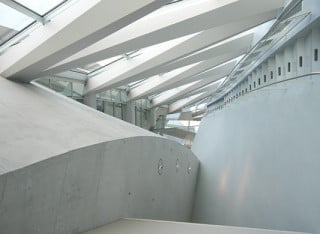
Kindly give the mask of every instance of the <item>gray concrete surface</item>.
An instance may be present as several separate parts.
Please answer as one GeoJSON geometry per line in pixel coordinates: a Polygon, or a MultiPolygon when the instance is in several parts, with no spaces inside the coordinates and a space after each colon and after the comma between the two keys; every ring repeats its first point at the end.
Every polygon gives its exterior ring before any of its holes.
{"type": "Polygon", "coordinates": [[[319,123],[320,117],[320,76],[313,76],[276,84],[250,93],[238,99],[221,110],[213,113],[203,118],[200,127],[193,144],[192,150],[198,157],[201,164],[197,188],[193,217],[193,221],[204,223],[264,228],[271,229],[309,232],[314,233],[320,233],[320,155],[320,127],[319,123]]]}
{"type": "Polygon", "coordinates": [[[198,233],[207,234],[285,234],[289,233],[293,234],[298,232],[285,232],[269,230],[248,228],[236,227],[232,227],[212,225],[197,224],[178,222],[172,222],[149,220],[143,220],[123,219],[102,227],[96,229],[85,233],[88,234],[161,234],[165,233],[176,234],[180,234],[184,233],[189,234],[200,234],[198,233]]]}
{"type": "Polygon", "coordinates": [[[133,137],[140,136],[148,136],[159,137],[159,136],[113,117],[94,110],[71,99],[57,94],[53,91],[35,85],[14,83],[0,77],[0,127],[1,131],[0,138],[0,174],[21,168],[51,157],[77,149],[99,143],[133,137]]]}
{"type": "Polygon", "coordinates": [[[0,234],[14,234],[79,233],[125,217],[160,219],[183,221],[190,221],[198,165],[198,161],[191,151],[178,144],[106,115],[31,84],[22,86],[0,78],[1,91],[0,96],[0,127],[1,131],[0,150],[0,234]],[[161,158],[163,166],[159,171],[159,162],[161,158]]]}

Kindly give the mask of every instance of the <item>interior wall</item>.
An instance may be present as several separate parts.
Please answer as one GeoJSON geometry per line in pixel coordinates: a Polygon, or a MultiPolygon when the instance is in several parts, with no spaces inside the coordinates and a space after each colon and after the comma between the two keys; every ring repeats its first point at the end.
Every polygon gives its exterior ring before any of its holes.
{"type": "Polygon", "coordinates": [[[224,225],[243,226],[281,230],[302,231],[316,233],[320,233],[320,159],[319,155],[320,149],[320,127],[319,123],[320,115],[320,75],[286,81],[262,88],[249,93],[227,105],[221,110],[217,110],[203,118],[200,127],[193,144],[192,150],[198,157],[201,164],[198,181],[193,216],[193,221],[197,222],[224,225]]]}
{"type": "Polygon", "coordinates": [[[190,221],[199,161],[190,150],[177,143],[168,140],[135,126],[97,111],[36,85],[15,83],[0,77],[0,196],[0,234],[9,234],[80,233],[122,218],[134,218],[157,219],[180,221],[190,221]]]}
{"type": "Polygon", "coordinates": [[[121,218],[137,218],[182,221],[190,221],[197,173],[198,161],[190,151],[184,147],[179,148],[176,143],[161,138],[143,137],[135,137],[96,145],[87,147],[63,154],[35,164],[0,176],[0,229],[3,234],[79,233],[114,221],[121,218]],[[159,175],[159,163],[160,159],[164,165],[162,171],[159,175]],[[175,168],[178,160],[179,169],[175,168]]]}

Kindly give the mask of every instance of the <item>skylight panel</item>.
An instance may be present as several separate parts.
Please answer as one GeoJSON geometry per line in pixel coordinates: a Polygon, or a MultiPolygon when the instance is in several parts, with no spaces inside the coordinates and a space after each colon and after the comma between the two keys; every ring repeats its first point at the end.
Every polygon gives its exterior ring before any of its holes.
{"type": "Polygon", "coordinates": [[[67,1],[63,0],[50,0],[46,1],[42,0],[14,0],[18,3],[37,13],[38,14],[43,16],[63,3],[67,1]]]}
{"type": "Polygon", "coordinates": [[[34,21],[32,18],[25,15],[13,9],[8,6],[1,3],[0,4],[0,25],[3,27],[9,28],[16,31],[20,31],[34,21]]]}
{"type": "Polygon", "coordinates": [[[21,31],[29,25],[33,23],[35,20],[30,17],[19,12],[12,8],[1,3],[0,4],[0,45],[7,41],[9,39],[14,36],[20,31],[21,31]]]}

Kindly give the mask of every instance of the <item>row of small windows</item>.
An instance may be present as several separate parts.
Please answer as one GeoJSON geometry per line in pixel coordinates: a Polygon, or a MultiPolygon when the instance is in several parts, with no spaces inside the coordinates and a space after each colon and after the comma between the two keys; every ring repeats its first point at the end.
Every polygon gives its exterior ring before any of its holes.
{"type": "Polygon", "coordinates": [[[303,65],[303,57],[301,56],[299,56],[299,67],[302,67],[303,65]]]}
{"type": "MultiPolygon", "coordinates": [[[[245,89],[236,94],[228,99],[224,105],[227,103],[229,103],[235,99],[248,92],[248,88],[245,88],[245,89]]],[[[314,61],[318,61],[318,49],[314,49],[314,52],[313,57],[314,61]]],[[[261,84],[261,80],[259,77],[256,84],[256,81],[253,81],[253,89],[255,89],[257,85],[260,86],[261,84]]],[[[298,63],[299,67],[303,67],[303,56],[299,56],[298,61],[298,63]]],[[[287,65],[287,71],[290,72],[291,72],[291,62],[288,62],[287,65]]],[[[278,76],[281,76],[282,74],[282,70],[279,66],[277,70],[278,76]]],[[[274,77],[274,72],[272,71],[270,71],[270,79],[273,79],[274,77]]],[[[267,81],[267,75],[263,75],[263,82],[266,83],[267,81]]],[[[249,91],[252,91],[252,84],[249,84],[249,91]]],[[[222,108],[222,106],[220,106],[216,109],[218,109],[222,108]]]]}
{"type": "MultiPolygon", "coordinates": [[[[314,61],[318,61],[318,49],[315,49],[314,54],[314,61]]],[[[302,67],[303,65],[303,58],[301,55],[299,58],[299,67],[302,67]]],[[[290,72],[291,72],[291,64],[292,63],[288,62],[287,67],[287,71],[290,72]]],[[[282,72],[281,67],[278,67],[278,76],[281,76],[282,72]]],[[[273,71],[271,71],[270,74],[270,78],[273,79],[273,71]]],[[[267,80],[267,78],[265,74],[264,76],[264,82],[268,81],[267,80]]],[[[258,80],[258,85],[260,85],[260,77],[258,80]]]]}

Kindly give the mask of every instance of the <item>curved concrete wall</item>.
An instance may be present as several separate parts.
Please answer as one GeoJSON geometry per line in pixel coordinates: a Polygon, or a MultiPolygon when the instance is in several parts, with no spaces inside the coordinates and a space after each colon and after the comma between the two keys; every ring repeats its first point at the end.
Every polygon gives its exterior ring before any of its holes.
{"type": "Polygon", "coordinates": [[[55,155],[59,155],[70,151],[95,144],[120,139],[141,136],[148,136],[159,137],[159,136],[130,124],[97,111],[43,87],[31,84],[21,84],[12,82],[0,77],[0,127],[1,131],[0,138],[0,174],[15,170],[46,159],[55,155]]]}
{"type": "Polygon", "coordinates": [[[221,110],[213,112],[203,119],[195,139],[192,150],[199,158],[201,165],[198,182],[193,217],[193,221],[212,224],[242,226],[282,230],[301,231],[316,233],[320,232],[320,159],[319,155],[320,149],[320,122],[320,76],[313,76],[279,83],[249,93],[228,105],[221,110]]]}
{"type": "Polygon", "coordinates": [[[198,165],[198,161],[191,151],[180,145],[139,128],[85,107],[73,101],[33,85],[21,85],[0,79],[1,92],[0,97],[0,125],[2,133],[0,143],[0,232],[4,234],[37,233],[79,233],[125,217],[186,221],[190,220],[198,165]]]}

